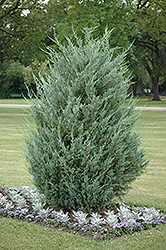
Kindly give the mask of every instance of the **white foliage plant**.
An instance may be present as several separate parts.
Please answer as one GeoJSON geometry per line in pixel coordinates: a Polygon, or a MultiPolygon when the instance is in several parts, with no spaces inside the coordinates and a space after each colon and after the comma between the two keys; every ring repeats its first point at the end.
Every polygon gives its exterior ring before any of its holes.
{"type": "MultiPolygon", "coordinates": [[[[101,226],[104,224],[111,226],[115,225],[117,223],[122,222],[135,223],[139,221],[147,222],[151,222],[162,218],[166,218],[166,215],[159,210],[157,210],[154,208],[131,207],[126,205],[123,203],[119,203],[116,214],[112,211],[108,210],[103,217],[98,213],[91,213],[88,220],[87,218],[89,215],[81,211],[72,211],[73,220],[79,223],[84,224],[90,223],[97,227],[101,226]]],[[[71,221],[68,212],[66,213],[62,210],[56,211],[48,207],[45,210],[44,206],[46,205],[46,200],[44,195],[37,191],[32,190],[28,187],[24,186],[21,190],[17,191],[18,190],[8,190],[8,195],[6,196],[0,193],[0,208],[4,208],[9,210],[18,209],[22,212],[29,212],[29,203],[30,203],[34,213],[36,213],[40,216],[47,218],[50,216],[52,218],[56,218],[62,220],[65,222],[71,221]]]]}
{"type": "Polygon", "coordinates": [[[78,223],[82,223],[85,224],[89,221],[86,219],[88,214],[84,213],[81,211],[73,211],[73,216],[74,220],[78,222],[78,223]]]}

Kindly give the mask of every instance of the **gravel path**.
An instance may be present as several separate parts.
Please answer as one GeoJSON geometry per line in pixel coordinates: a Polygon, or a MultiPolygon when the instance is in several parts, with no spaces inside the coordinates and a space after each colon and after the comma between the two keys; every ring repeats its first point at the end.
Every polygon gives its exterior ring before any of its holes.
{"type": "MultiPolygon", "coordinates": [[[[0,108],[30,108],[30,105],[22,104],[0,104],[0,108]]],[[[135,110],[139,110],[150,111],[162,111],[166,112],[166,107],[136,107],[135,110]]]]}
{"type": "Polygon", "coordinates": [[[135,110],[139,110],[150,111],[165,111],[166,113],[166,107],[135,107],[135,110]]]}
{"type": "Polygon", "coordinates": [[[32,105],[22,104],[0,104],[0,108],[30,108],[31,106],[32,105]]]}

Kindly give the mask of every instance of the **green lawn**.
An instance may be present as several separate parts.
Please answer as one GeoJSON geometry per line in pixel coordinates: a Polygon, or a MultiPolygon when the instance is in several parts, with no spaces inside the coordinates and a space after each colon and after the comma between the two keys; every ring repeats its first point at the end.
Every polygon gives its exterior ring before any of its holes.
{"type": "Polygon", "coordinates": [[[166,95],[165,97],[161,97],[161,101],[152,101],[152,97],[150,96],[141,96],[143,97],[138,97],[138,104],[137,102],[136,106],[145,107],[143,106],[150,107],[166,107],[166,95]]]}
{"type": "Polygon", "coordinates": [[[22,143],[23,135],[22,137],[21,129],[25,130],[24,120],[25,117],[30,119],[29,114],[25,112],[21,109],[7,108],[0,108],[0,170],[1,174],[0,177],[0,181],[1,185],[5,185],[7,187],[15,186],[20,187],[23,185],[27,185],[31,186],[31,177],[25,169],[25,163],[22,154],[20,143],[22,143]]]}
{"type": "Polygon", "coordinates": [[[97,242],[93,241],[88,238],[84,238],[78,235],[68,234],[64,232],[41,226],[32,224],[32,223],[19,222],[15,220],[3,218],[0,218],[1,227],[0,228],[1,245],[1,249],[8,250],[146,250],[164,250],[166,243],[166,225],[162,225],[157,227],[157,228],[137,233],[131,236],[126,236],[112,240],[101,242],[103,241],[97,242]]]}
{"type": "Polygon", "coordinates": [[[166,184],[166,112],[144,111],[141,116],[136,128],[136,130],[141,131],[142,135],[142,141],[144,146],[147,153],[146,156],[150,161],[149,165],[147,169],[147,172],[143,174],[140,178],[133,183],[133,189],[129,193],[124,199],[125,202],[138,204],[142,206],[154,206],[160,209],[166,209],[166,188],[165,190],[166,184]]]}
{"type": "MultiPolygon", "coordinates": [[[[155,229],[144,231],[139,234],[138,233],[133,236],[128,236],[105,242],[94,242],[77,235],[72,235],[49,228],[45,228],[35,225],[16,221],[9,219],[1,218],[0,221],[1,226],[0,239],[1,249],[22,249],[80,249],[116,249],[139,249],[137,250],[145,249],[149,250],[154,249],[164,250],[166,243],[166,226],[160,226],[155,229]]],[[[124,198],[125,203],[136,204],[143,206],[153,206],[162,210],[166,209],[166,153],[166,112],[160,112],[144,111],[135,129],[142,130],[142,140],[146,150],[147,150],[147,157],[151,160],[146,172],[137,180],[133,184],[133,189],[124,198]]],[[[23,137],[20,131],[20,128],[25,130],[24,121],[24,117],[31,119],[30,116],[21,109],[0,108],[0,183],[6,187],[11,187],[11,186],[19,188],[24,185],[34,187],[31,183],[31,176],[27,173],[19,144],[21,142],[23,142],[23,137]]]]}
{"type": "Polygon", "coordinates": [[[16,98],[18,99],[0,99],[0,104],[26,104],[25,100],[20,98],[16,98]]]}

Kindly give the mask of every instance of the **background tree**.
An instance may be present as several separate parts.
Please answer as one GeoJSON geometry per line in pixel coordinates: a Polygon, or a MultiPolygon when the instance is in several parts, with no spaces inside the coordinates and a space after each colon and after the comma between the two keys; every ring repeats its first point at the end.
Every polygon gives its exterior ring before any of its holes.
{"type": "MultiPolygon", "coordinates": [[[[45,7],[45,3],[42,1],[26,1],[28,0],[14,1],[4,0],[0,2],[0,68],[2,69],[1,76],[3,75],[3,77],[0,81],[0,97],[10,97],[10,93],[14,91],[19,93],[26,91],[24,82],[23,73],[24,69],[23,65],[28,67],[37,57],[38,61],[42,61],[46,58],[45,54],[41,52],[41,48],[44,48],[44,40],[48,33],[47,21],[47,15],[45,7]],[[15,68],[17,74],[19,70],[18,78],[11,73],[14,80],[10,79],[8,72],[15,68]],[[4,69],[5,66],[9,68],[12,64],[12,69],[4,69]],[[13,66],[18,64],[18,69],[13,66]],[[18,80],[18,82],[16,81],[16,77],[18,80]],[[20,78],[20,74],[22,75],[20,78]]],[[[32,88],[34,87],[32,83],[32,88]]]]}
{"type": "Polygon", "coordinates": [[[8,61],[4,61],[1,65],[0,86],[1,84],[0,97],[2,98],[6,97],[10,97],[10,94],[13,93],[24,93],[25,95],[26,89],[26,88],[24,84],[23,74],[25,66],[23,65],[18,61],[10,60],[6,60],[8,61]]]}
{"type": "Polygon", "coordinates": [[[152,84],[153,88],[153,100],[160,100],[158,88],[159,86],[159,79],[163,76],[166,69],[165,55],[166,49],[165,51],[166,37],[166,2],[161,0],[147,1],[136,1],[135,5],[136,9],[134,13],[133,20],[136,24],[138,28],[138,33],[135,37],[135,43],[136,55],[139,59],[146,69],[151,79],[152,84]]]}
{"type": "Polygon", "coordinates": [[[45,78],[49,71],[49,64],[48,60],[43,61],[45,62],[39,62],[38,60],[34,60],[29,66],[25,67],[24,66],[23,74],[24,80],[24,84],[29,88],[31,88],[36,94],[36,85],[34,76],[35,77],[39,77],[37,76],[41,75],[45,78]]]}
{"type": "MultiPolygon", "coordinates": [[[[117,0],[111,2],[107,0],[103,1],[59,1],[48,1],[51,6],[50,18],[56,12],[54,11],[60,9],[56,23],[54,23],[53,30],[60,39],[63,39],[64,35],[71,33],[72,26],[73,24],[75,30],[79,32],[84,25],[88,27],[98,26],[95,33],[96,36],[101,35],[107,25],[110,29],[114,28],[114,37],[111,41],[113,46],[121,46],[126,48],[134,41],[135,41],[133,50],[129,53],[134,53],[140,68],[140,63],[141,65],[142,71],[137,72],[137,76],[139,73],[138,83],[139,88],[141,91],[141,84],[144,72],[143,66],[145,68],[149,75],[153,89],[153,100],[160,100],[158,91],[159,79],[163,76],[165,69],[165,63],[164,59],[166,54],[163,48],[165,45],[165,30],[166,24],[165,13],[166,9],[165,2],[160,0],[150,1],[143,0],[135,1],[128,0],[128,1],[117,0]]],[[[133,72],[136,72],[138,66],[133,63],[133,56],[130,56],[130,63],[133,67],[135,65],[135,69],[133,68],[133,72]]]]}
{"type": "Polygon", "coordinates": [[[136,96],[137,95],[143,95],[144,93],[144,89],[150,88],[151,90],[152,88],[152,86],[151,79],[146,69],[142,63],[141,58],[142,60],[142,55],[141,50],[139,54],[137,50],[137,49],[133,43],[132,47],[133,53],[127,56],[128,67],[129,67],[132,73],[132,78],[133,84],[132,84],[130,89],[128,90],[131,92],[136,96]]]}
{"type": "Polygon", "coordinates": [[[111,2],[107,0],[103,1],[93,1],[89,0],[77,1],[72,0],[68,1],[65,0],[59,1],[50,0],[47,6],[47,12],[50,19],[52,23],[52,38],[55,33],[60,41],[64,40],[64,36],[71,34],[73,27],[80,37],[82,34],[81,29],[84,27],[97,27],[94,36],[102,36],[106,26],[110,29],[114,29],[113,33],[114,35],[111,40],[112,46],[122,46],[127,48],[129,46],[130,42],[128,38],[128,34],[132,31],[133,25],[128,16],[131,13],[126,14],[131,6],[125,6],[123,1],[116,0],[111,2]]]}
{"type": "Polygon", "coordinates": [[[0,2],[0,19],[1,23],[0,24],[0,51],[1,55],[0,57],[2,63],[6,59],[18,60],[25,65],[27,65],[37,57],[40,61],[44,55],[40,50],[43,45],[42,41],[47,35],[48,31],[47,22],[46,23],[47,16],[45,10],[45,4],[40,1],[26,1],[28,0],[18,1],[20,0],[14,1],[4,0],[0,2]]]}
{"type": "MultiPolygon", "coordinates": [[[[110,0],[98,1],[85,0],[79,1],[70,0],[54,1],[56,0],[42,1],[30,1],[25,0],[19,1],[12,1],[6,0],[0,2],[1,7],[0,12],[0,43],[1,63],[6,59],[11,59],[18,60],[26,66],[30,65],[33,60],[44,61],[46,57],[44,53],[40,50],[49,45],[53,45],[55,50],[55,45],[50,39],[56,34],[61,41],[65,42],[64,36],[72,33],[72,27],[76,30],[79,36],[82,37],[81,29],[84,27],[97,27],[94,36],[98,37],[102,35],[106,26],[110,29],[114,29],[113,32],[114,36],[111,40],[112,46],[118,46],[122,48],[128,48],[131,43],[135,41],[133,48],[130,51],[130,61],[131,67],[135,66],[132,71],[136,73],[138,67],[133,61],[133,53],[137,59],[138,64],[143,66],[150,76],[153,88],[154,96],[154,100],[159,100],[158,85],[165,80],[166,64],[165,60],[166,56],[165,41],[165,30],[166,24],[165,18],[166,10],[165,1],[161,0],[150,1],[144,0],[129,0],[125,1],[121,0],[109,1],[110,0]]],[[[139,80],[143,77],[139,73],[139,80]]]]}

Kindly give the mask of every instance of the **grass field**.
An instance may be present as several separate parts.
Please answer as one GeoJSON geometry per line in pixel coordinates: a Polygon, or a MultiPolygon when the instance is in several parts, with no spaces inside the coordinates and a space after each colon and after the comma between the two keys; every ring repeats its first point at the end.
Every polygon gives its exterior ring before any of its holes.
{"type": "Polygon", "coordinates": [[[4,108],[0,108],[0,170],[1,174],[0,177],[0,181],[1,185],[5,185],[6,187],[17,186],[15,187],[20,187],[23,185],[27,185],[31,186],[32,185],[30,179],[29,180],[30,177],[25,169],[25,163],[23,158],[21,149],[20,144],[22,141],[23,137],[21,132],[22,131],[20,130],[25,128],[24,123],[24,117],[29,118],[30,120],[30,116],[25,111],[24,114],[22,109],[4,108]]]}
{"type": "Polygon", "coordinates": [[[0,104],[26,104],[24,99],[18,98],[16,99],[0,99],[0,104]]]}
{"type": "Polygon", "coordinates": [[[160,209],[166,209],[166,149],[166,112],[144,111],[141,116],[136,128],[136,130],[141,131],[142,135],[142,142],[145,149],[147,153],[146,156],[150,161],[149,165],[147,169],[147,172],[143,174],[140,178],[133,183],[133,189],[129,193],[123,200],[128,203],[133,203],[143,206],[143,205],[148,206],[153,206],[160,209]]]}
{"type": "Polygon", "coordinates": [[[0,231],[1,243],[1,249],[8,250],[146,250],[165,250],[166,241],[165,237],[166,233],[166,226],[162,225],[157,227],[157,228],[137,233],[131,236],[126,236],[113,240],[96,242],[78,235],[68,234],[64,232],[41,226],[23,222],[19,222],[11,219],[2,218],[0,219],[1,227],[0,231]]]}
{"type": "MultiPolygon", "coordinates": [[[[11,219],[0,218],[1,229],[0,238],[1,249],[9,250],[18,249],[75,249],[88,249],[92,250],[97,249],[126,249],[139,250],[144,249],[151,250],[155,249],[164,250],[166,243],[166,226],[159,226],[155,229],[150,230],[135,234],[134,236],[128,236],[105,242],[94,242],[77,235],[72,235],[59,231],[48,228],[44,228],[36,225],[15,221],[11,219]]],[[[136,130],[142,130],[142,140],[146,150],[147,150],[147,157],[150,161],[147,171],[137,180],[133,184],[133,189],[124,198],[125,203],[136,204],[149,207],[153,206],[162,210],[166,209],[166,153],[166,112],[157,112],[147,111],[142,113],[141,117],[137,125],[136,130]]],[[[20,131],[20,128],[25,130],[24,121],[24,117],[31,119],[30,116],[21,109],[0,108],[0,184],[9,187],[13,186],[18,188],[24,185],[33,187],[31,181],[31,177],[27,172],[25,168],[25,164],[19,143],[23,141],[23,137],[20,131]]]]}
{"type": "Polygon", "coordinates": [[[152,101],[152,96],[140,96],[142,97],[138,97],[137,96],[138,100],[137,106],[144,107],[144,106],[149,107],[166,107],[166,96],[162,97],[161,96],[161,101],[152,101]]]}

